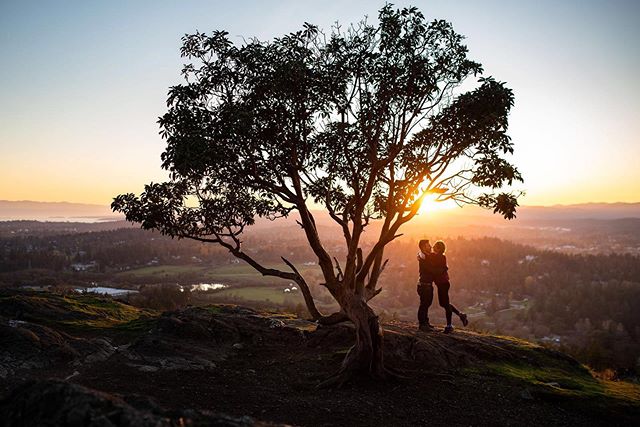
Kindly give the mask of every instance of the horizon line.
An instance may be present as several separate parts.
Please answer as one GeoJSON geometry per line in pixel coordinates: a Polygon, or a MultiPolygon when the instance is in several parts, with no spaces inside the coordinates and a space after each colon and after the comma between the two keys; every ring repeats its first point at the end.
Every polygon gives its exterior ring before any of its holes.
{"type": "MultiPolygon", "coordinates": [[[[520,205],[519,208],[539,208],[562,207],[566,207],[590,205],[631,205],[640,204],[640,199],[639,201],[631,202],[618,201],[614,202],[594,201],[562,204],[564,203],[558,203],[546,205],[534,204],[536,205],[520,205]]],[[[109,207],[109,204],[104,204],[83,202],[61,201],[49,201],[29,200],[25,199],[21,200],[16,200],[0,199],[0,203],[6,202],[11,203],[26,203],[49,204],[81,205],[95,207],[109,207]]],[[[460,207],[469,206],[476,206],[474,205],[464,205],[460,207]]],[[[324,210],[322,209],[311,209],[314,210],[324,210]]]]}

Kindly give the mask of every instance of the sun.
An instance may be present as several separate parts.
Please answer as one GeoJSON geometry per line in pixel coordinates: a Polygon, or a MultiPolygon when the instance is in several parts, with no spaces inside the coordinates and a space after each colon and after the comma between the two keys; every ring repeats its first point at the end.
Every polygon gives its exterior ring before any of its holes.
{"type": "Polygon", "coordinates": [[[441,201],[437,201],[438,194],[427,194],[423,200],[419,209],[419,214],[423,215],[427,215],[446,210],[456,207],[456,203],[451,200],[441,201]]]}

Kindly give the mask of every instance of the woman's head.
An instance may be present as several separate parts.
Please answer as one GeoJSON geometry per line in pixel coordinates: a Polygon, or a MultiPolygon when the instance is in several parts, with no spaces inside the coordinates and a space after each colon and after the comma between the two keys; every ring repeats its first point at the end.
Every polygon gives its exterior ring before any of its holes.
{"type": "Polygon", "coordinates": [[[444,242],[441,240],[440,240],[435,243],[434,242],[433,248],[434,252],[438,253],[439,254],[444,254],[446,250],[446,246],[444,242]]]}

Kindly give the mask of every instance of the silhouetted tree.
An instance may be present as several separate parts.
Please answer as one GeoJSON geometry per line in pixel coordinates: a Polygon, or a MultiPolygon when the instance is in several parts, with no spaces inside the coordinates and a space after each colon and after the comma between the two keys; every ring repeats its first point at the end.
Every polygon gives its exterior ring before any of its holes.
{"type": "Polygon", "coordinates": [[[357,371],[385,377],[382,346],[383,334],[378,317],[367,302],[381,291],[376,286],[384,267],[384,247],[399,236],[399,228],[413,218],[427,194],[436,194],[439,201],[450,200],[481,205],[512,219],[518,202],[516,193],[495,193],[499,189],[522,179],[518,171],[503,157],[514,150],[506,133],[513,92],[491,77],[472,78],[482,74],[482,65],[469,59],[463,39],[446,20],[427,21],[416,8],[396,10],[389,4],[380,9],[378,24],[364,22],[344,28],[336,25],[328,35],[308,23],[303,30],[264,43],[254,39],[235,46],[224,31],[184,36],[181,54],[191,61],[182,70],[187,83],[169,88],[168,112],[159,119],[162,136],[168,141],[161,165],[171,173],[169,182],[148,184],[141,195],[126,194],[116,197],[111,207],[146,229],[156,229],[167,235],[221,245],[263,274],[297,282],[313,319],[325,320],[315,306],[308,285],[292,263],[283,258],[291,271],[264,267],[242,249],[241,234],[257,217],[278,218],[296,210],[308,242],[317,257],[326,287],[343,310],[328,319],[349,318],[356,326],[356,342],[333,381],[341,382],[357,371]],[[347,254],[341,265],[326,249],[310,208],[323,206],[334,221],[341,227],[347,254]],[[365,254],[360,247],[362,233],[373,218],[383,223],[376,244],[365,254]],[[464,93],[460,87],[464,81],[471,89],[464,93]],[[194,208],[186,200],[198,200],[194,208]]]}

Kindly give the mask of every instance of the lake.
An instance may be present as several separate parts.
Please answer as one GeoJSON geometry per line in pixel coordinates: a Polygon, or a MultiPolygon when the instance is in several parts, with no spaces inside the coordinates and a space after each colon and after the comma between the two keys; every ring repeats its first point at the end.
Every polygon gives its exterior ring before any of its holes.
{"type": "Polygon", "coordinates": [[[102,294],[106,294],[112,296],[120,296],[139,292],[136,290],[125,289],[106,287],[90,287],[88,288],[76,288],[75,290],[79,292],[93,293],[102,294]]]}
{"type": "MultiPolygon", "coordinates": [[[[224,289],[228,287],[229,286],[221,283],[202,283],[198,284],[188,285],[190,286],[189,290],[192,292],[197,291],[204,291],[217,290],[224,289]]],[[[183,290],[186,287],[182,287],[183,290]]]]}

